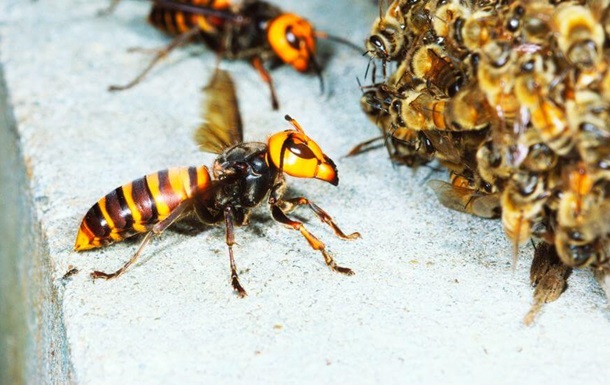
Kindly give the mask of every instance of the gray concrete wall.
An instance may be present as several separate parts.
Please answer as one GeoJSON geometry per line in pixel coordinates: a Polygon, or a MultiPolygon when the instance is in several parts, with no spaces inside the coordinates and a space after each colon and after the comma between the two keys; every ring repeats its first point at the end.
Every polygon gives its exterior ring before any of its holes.
{"type": "Polygon", "coordinates": [[[2,240],[0,247],[0,269],[3,277],[0,281],[0,347],[0,384],[19,384],[23,382],[25,369],[25,346],[29,345],[26,323],[26,293],[21,266],[25,265],[21,255],[31,255],[33,244],[33,236],[32,203],[28,194],[25,168],[11,108],[7,103],[7,91],[2,76],[0,86],[0,229],[2,240]]]}
{"type": "Polygon", "coordinates": [[[61,307],[61,293],[52,283],[52,260],[46,240],[46,233],[41,227],[40,217],[36,210],[37,204],[45,201],[47,197],[41,196],[34,199],[32,195],[32,166],[24,155],[23,144],[12,111],[11,98],[0,70],[0,231],[2,238],[0,245],[0,310],[0,384],[21,384],[32,383],[68,384],[70,362],[61,307]]]}
{"type": "MultiPolygon", "coordinates": [[[[289,112],[338,164],[341,181],[337,188],[318,181],[290,179],[290,195],[305,194],[329,212],[346,232],[361,231],[362,240],[342,242],[305,210],[296,214],[326,243],[338,262],[357,271],[352,278],[332,273],[299,235],[274,223],[263,206],[255,214],[251,226],[237,231],[236,261],[249,296],[239,300],[230,290],[224,230],[212,227],[194,236],[169,231],[149,245],[141,262],[117,281],[93,282],[87,274],[93,269],[114,270],[127,260],[138,244],[129,242],[78,255],[71,250],[81,218],[97,199],[121,184],[151,172],[172,166],[210,164],[214,156],[200,153],[190,137],[199,120],[202,87],[216,64],[214,55],[199,47],[177,50],[137,88],[117,95],[106,92],[108,84],[126,82],[147,64],[147,55],[126,53],[128,47],[161,47],[169,40],[146,24],[147,3],[125,1],[112,17],[95,16],[105,1],[67,0],[62,1],[6,1],[0,4],[0,57],[8,91],[0,129],[2,157],[0,230],[2,330],[1,383],[59,384],[276,383],[328,384],[341,383],[433,383],[506,384],[551,382],[557,384],[606,384],[609,376],[610,314],[603,292],[589,271],[576,271],[570,279],[570,288],[558,301],[546,307],[530,329],[521,322],[531,303],[528,269],[533,249],[524,246],[514,273],[511,267],[512,252],[497,221],[486,221],[443,209],[425,185],[427,178],[446,178],[445,173],[392,167],[383,151],[374,151],[357,158],[341,158],[353,145],[377,134],[360,112],[356,76],[362,77],[368,60],[348,49],[321,42],[327,91],[321,96],[316,77],[300,75],[286,67],[272,71],[281,105],[280,111],[270,111],[266,86],[246,63],[222,63],[235,77],[241,102],[246,140],[263,140],[269,134],[288,127],[282,116],[289,112]],[[69,265],[78,266],[80,273],[62,282],[69,265]]],[[[282,1],[284,7],[309,17],[321,29],[358,41],[364,38],[378,10],[369,0],[303,1],[282,1]]]]}

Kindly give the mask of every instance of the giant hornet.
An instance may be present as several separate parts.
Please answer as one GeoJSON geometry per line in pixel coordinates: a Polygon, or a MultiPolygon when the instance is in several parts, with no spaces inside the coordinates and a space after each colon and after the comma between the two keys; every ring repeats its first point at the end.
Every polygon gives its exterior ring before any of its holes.
{"type": "MultiPolygon", "coordinates": [[[[270,91],[272,106],[275,111],[279,106],[272,78],[266,68],[265,63],[281,63],[289,65],[299,72],[304,73],[313,70],[319,78],[322,91],[324,87],[320,64],[316,61],[316,38],[327,38],[347,45],[360,51],[360,48],[341,38],[333,36],[321,31],[316,31],[311,23],[297,14],[285,12],[278,7],[261,0],[245,0],[237,5],[230,4],[229,0],[154,0],[148,19],[153,26],[170,35],[176,36],[170,44],[159,51],[144,70],[135,78],[127,84],[110,86],[109,90],[114,91],[127,89],[139,83],[158,61],[167,55],[172,49],[197,39],[201,40],[221,57],[231,60],[247,60],[258,71],[264,82],[268,84],[270,91]]],[[[120,0],[114,0],[111,6],[112,9],[120,0]]]]}
{"type": "Polygon", "coordinates": [[[241,298],[247,294],[240,283],[233,255],[234,226],[247,225],[250,211],[266,199],[273,219],[291,229],[299,231],[313,249],[320,251],[330,269],[343,274],[352,275],[351,269],[337,265],[324,243],[306,229],[302,223],[286,215],[299,206],[307,206],[342,239],[354,239],[360,236],[357,232],[346,235],[323,209],[305,197],[283,198],[286,187],[284,173],[295,177],[320,179],[336,186],[338,182],[337,168],[330,158],[324,154],[316,142],[307,136],[299,124],[286,114],[286,120],[293,124],[293,129],[279,132],[269,137],[267,143],[255,142],[243,142],[241,120],[233,83],[228,73],[217,69],[208,88],[204,116],[208,119],[197,129],[196,138],[202,150],[219,154],[212,167],[212,176],[206,166],[172,168],[152,173],[114,189],[90,208],[81,223],[74,248],[78,251],[104,246],[138,234],[145,234],[140,246],[127,263],[113,273],[97,271],[91,273],[93,278],[111,279],[118,277],[137,261],[144,248],[154,236],[160,234],[174,223],[192,214],[204,224],[224,224],[229,255],[232,287],[241,298]]]}

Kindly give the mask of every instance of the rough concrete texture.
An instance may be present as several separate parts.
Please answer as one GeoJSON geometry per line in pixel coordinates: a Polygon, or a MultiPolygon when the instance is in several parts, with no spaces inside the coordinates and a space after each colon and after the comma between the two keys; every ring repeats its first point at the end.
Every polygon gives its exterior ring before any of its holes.
{"type": "MultiPolygon", "coordinates": [[[[318,384],[425,383],[514,384],[518,383],[605,384],[610,376],[610,312],[602,289],[589,271],[576,271],[570,278],[568,291],[557,301],[545,307],[533,326],[527,327],[521,322],[533,299],[528,277],[532,248],[523,246],[515,272],[511,267],[511,248],[497,221],[482,220],[441,208],[424,182],[429,178],[447,178],[444,173],[393,167],[382,149],[354,158],[341,158],[352,146],[377,134],[359,110],[360,93],[355,78],[363,76],[367,60],[348,48],[320,41],[327,89],[321,96],[317,79],[283,67],[272,71],[281,105],[279,112],[271,111],[266,87],[247,63],[222,63],[236,78],[247,140],[263,140],[268,134],[288,127],[282,116],[289,112],[338,164],[341,182],[337,188],[316,180],[291,180],[290,194],[305,194],[327,210],[346,232],[360,231],[363,239],[349,242],[339,240],[307,210],[297,213],[328,246],[338,262],[357,271],[352,278],[333,273],[298,234],[272,222],[265,207],[258,209],[250,227],[237,229],[236,261],[249,296],[240,300],[231,291],[223,228],[207,228],[196,236],[170,231],[154,240],[137,266],[115,281],[93,282],[88,274],[92,269],[114,270],[126,261],[138,245],[132,241],[81,254],[71,251],[81,218],[94,202],[115,187],[153,171],[173,166],[210,164],[214,156],[200,153],[190,137],[200,115],[201,89],[215,66],[215,56],[201,47],[177,50],[132,91],[107,93],[108,84],[126,82],[146,65],[149,55],[125,52],[128,47],[161,47],[169,40],[144,22],[149,4],[125,0],[113,16],[96,17],[106,1],[6,1],[0,3],[0,54],[15,120],[18,137],[20,164],[27,165],[29,191],[18,191],[31,206],[37,241],[22,249],[15,264],[26,281],[1,290],[27,291],[21,334],[27,334],[22,377],[26,383],[124,384],[267,383],[318,384]],[[65,281],[61,278],[71,264],[81,271],[65,281]]],[[[308,17],[319,29],[362,42],[378,10],[369,0],[301,1],[282,1],[282,6],[308,17]]]]}

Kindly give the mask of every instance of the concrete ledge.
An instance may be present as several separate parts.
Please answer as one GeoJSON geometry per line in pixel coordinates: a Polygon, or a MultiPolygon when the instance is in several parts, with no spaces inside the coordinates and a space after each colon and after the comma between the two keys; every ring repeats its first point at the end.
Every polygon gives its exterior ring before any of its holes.
{"type": "MultiPolygon", "coordinates": [[[[246,63],[222,63],[236,77],[247,140],[262,140],[269,134],[288,126],[281,116],[289,112],[338,164],[341,182],[338,188],[315,181],[291,180],[291,194],[305,194],[329,212],[346,232],[361,231],[363,239],[343,243],[306,211],[297,213],[328,246],[338,262],[357,271],[353,278],[332,273],[299,235],[273,223],[264,206],[257,212],[250,227],[237,230],[236,260],[249,297],[241,300],[231,293],[224,230],[212,227],[194,236],[170,231],[150,244],[141,262],[119,280],[94,283],[87,274],[93,269],[112,270],[123,264],[137,246],[132,241],[77,255],[72,250],[75,234],[86,209],[111,189],[150,172],[172,166],[210,164],[214,156],[200,153],[190,137],[198,121],[202,88],[215,64],[215,56],[199,47],[177,50],[136,89],[114,95],[105,91],[108,84],[126,82],[147,63],[147,55],[125,53],[128,47],[160,47],[169,41],[145,23],[148,3],[125,1],[111,18],[95,16],[105,2],[67,0],[59,3],[11,1],[0,4],[0,57],[7,89],[0,98],[0,245],[1,297],[0,383],[37,384],[298,383],[307,384],[424,383],[514,384],[519,383],[606,384],[610,375],[610,312],[603,292],[590,271],[576,271],[570,279],[568,291],[556,302],[545,307],[535,324],[527,329],[521,322],[531,303],[528,270],[532,249],[524,246],[515,273],[511,268],[511,249],[498,224],[443,209],[425,185],[426,178],[446,178],[443,173],[392,167],[383,151],[373,151],[357,158],[341,158],[353,145],[377,134],[360,111],[356,76],[362,77],[367,60],[348,49],[321,42],[327,91],[321,97],[316,77],[300,75],[285,67],[272,71],[282,109],[271,112],[267,92],[256,73],[246,63]],[[81,272],[62,281],[69,265],[75,265],[81,272]]],[[[370,1],[302,2],[291,0],[281,6],[310,18],[319,28],[354,40],[363,39],[378,11],[370,1]]]]}

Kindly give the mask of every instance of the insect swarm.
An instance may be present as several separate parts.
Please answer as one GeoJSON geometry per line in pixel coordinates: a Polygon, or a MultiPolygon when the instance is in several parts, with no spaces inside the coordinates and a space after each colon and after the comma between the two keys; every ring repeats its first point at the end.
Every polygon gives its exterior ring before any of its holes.
{"type": "MultiPolygon", "coordinates": [[[[230,60],[246,60],[258,71],[264,82],[268,85],[273,109],[277,110],[279,106],[272,78],[267,69],[267,65],[286,64],[301,73],[313,72],[318,76],[322,91],[324,86],[321,68],[316,59],[317,38],[327,38],[358,49],[346,40],[316,30],[310,22],[297,14],[285,12],[276,6],[261,0],[246,0],[237,4],[232,4],[227,0],[154,0],[148,19],[153,26],[175,38],[169,45],[159,51],[144,70],[128,84],[109,86],[111,91],[125,90],[138,84],[157,62],[168,54],[172,49],[188,43],[201,41],[222,58],[230,60]]],[[[111,10],[120,1],[116,0],[112,3],[111,10]]]]}
{"type": "Polygon", "coordinates": [[[287,199],[283,197],[286,187],[284,173],[295,177],[320,179],[334,185],[338,184],[337,170],[332,160],[324,154],[316,142],[309,138],[295,120],[286,115],[293,128],[270,136],[267,143],[257,142],[243,142],[241,120],[233,83],[228,73],[218,69],[206,89],[207,95],[204,111],[205,122],[197,129],[196,138],[202,150],[218,154],[212,167],[212,176],[206,166],[171,168],[153,173],[116,188],[92,206],[82,220],[74,248],[80,251],[104,246],[138,234],[145,234],[141,244],[127,263],[113,273],[97,271],[91,273],[93,278],[110,279],[118,277],[137,261],[144,248],[154,236],[160,234],[175,222],[192,215],[205,225],[224,224],[229,255],[232,287],[241,298],[247,294],[240,283],[233,253],[235,241],[234,227],[248,224],[250,211],[266,200],[274,220],[289,228],[300,232],[314,250],[319,250],[330,270],[352,276],[352,269],[337,265],[323,243],[300,222],[289,217],[290,212],[300,206],[308,206],[320,220],[329,226],[337,237],[350,240],[360,237],[359,233],[345,234],[324,210],[304,196],[287,199]]]}
{"type": "Polygon", "coordinates": [[[530,324],[544,303],[557,299],[565,287],[571,268],[589,267],[610,273],[609,242],[610,222],[604,214],[609,204],[610,92],[610,54],[608,41],[610,6],[607,0],[553,2],[549,1],[479,1],[449,0],[440,2],[396,0],[373,24],[371,35],[365,43],[372,60],[381,60],[384,70],[384,80],[365,87],[361,102],[364,111],[386,136],[386,142],[405,141],[403,148],[411,149],[407,157],[391,156],[409,166],[436,160],[450,171],[451,183],[431,180],[430,184],[443,206],[487,218],[500,217],[506,234],[513,245],[515,264],[519,247],[531,239],[540,240],[532,266],[531,283],[536,287],[534,305],[524,321],[530,324]],[[385,67],[395,70],[386,76],[385,67]]]}

